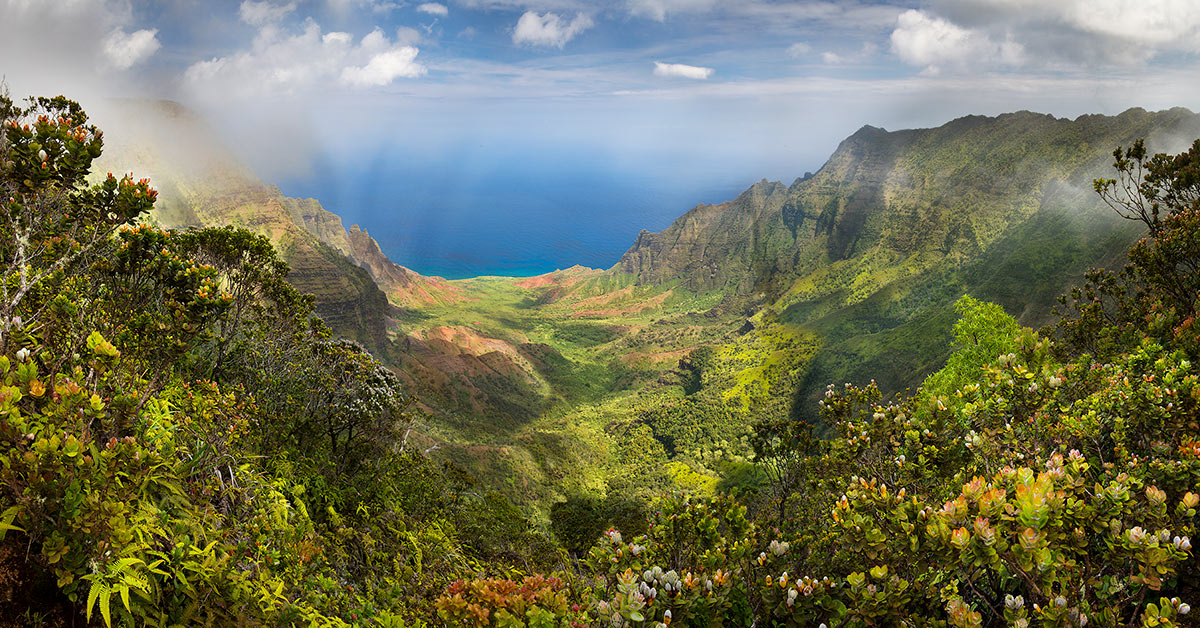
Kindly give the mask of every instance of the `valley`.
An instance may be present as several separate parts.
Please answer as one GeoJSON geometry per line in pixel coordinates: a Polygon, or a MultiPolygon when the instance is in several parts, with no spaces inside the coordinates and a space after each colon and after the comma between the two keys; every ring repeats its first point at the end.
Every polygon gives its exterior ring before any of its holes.
{"type": "Polygon", "coordinates": [[[266,235],[280,246],[298,288],[316,295],[317,309],[337,333],[357,340],[394,369],[414,397],[421,415],[413,437],[431,456],[457,464],[484,487],[501,491],[544,522],[552,503],[574,496],[604,496],[615,488],[647,496],[680,489],[710,492],[748,459],[753,425],[789,417],[817,424],[817,402],[829,382],[877,383],[887,395],[914,389],[950,355],[955,301],[964,293],[999,304],[1026,326],[1049,322],[1054,303],[1088,268],[1118,264],[1138,230],[1098,202],[1089,183],[1109,166],[1111,147],[1143,137],[1166,152],[1200,132],[1200,117],[1184,109],[1065,119],[1030,112],[962,118],[933,129],[890,131],[867,126],[845,139],[822,168],[789,184],[762,180],[728,203],[695,206],[661,233],[643,232],[610,270],[575,267],[531,278],[485,277],[452,281],[423,276],[392,262],[358,224],[347,229],[315,199],[292,199],[258,180],[204,130],[204,122],[174,104],[130,104],[138,125],[116,123],[117,136],[127,139],[106,158],[153,175],[164,196],[152,219],[166,227],[235,224],[266,235]],[[188,141],[171,145],[162,138],[182,136],[188,141]]]}
{"type": "Polygon", "coordinates": [[[757,422],[799,417],[819,425],[817,402],[827,383],[875,381],[889,395],[914,389],[950,355],[955,302],[963,293],[1000,304],[1026,326],[1048,323],[1055,303],[1089,267],[1118,265],[1137,230],[1097,201],[1087,185],[1107,166],[1108,156],[1097,147],[1120,144],[1142,134],[1169,140],[1200,129],[1197,117],[1184,109],[1156,114],[1133,110],[1117,118],[1093,117],[1072,121],[1028,113],[958,120],[938,129],[890,133],[868,127],[846,140],[822,170],[789,186],[762,181],[728,204],[697,206],[661,234],[644,233],[610,271],[576,268],[532,278],[482,278],[449,282],[461,297],[455,303],[414,308],[392,336],[405,346],[398,359],[416,389],[430,391],[431,433],[445,454],[481,478],[510,478],[504,490],[526,503],[547,504],[579,492],[604,496],[613,480],[647,487],[646,494],[684,488],[680,481],[712,488],[750,453],[747,437],[757,422]],[[661,460],[665,455],[676,467],[639,466],[639,460],[661,460]]]}
{"type": "Polygon", "coordinates": [[[1189,628],[1200,622],[1200,319],[1200,3],[1191,1],[437,0],[0,0],[0,628],[1189,628]]]}
{"type": "MultiPolygon", "coordinates": [[[[1061,626],[1062,613],[1112,618],[1186,616],[1197,577],[1191,550],[1200,474],[1197,306],[1200,140],[1174,157],[1144,151],[1200,134],[1200,116],[1183,109],[1064,119],[1026,112],[955,120],[939,128],[891,132],[867,126],[842,142],[824,167],[789,184],[761,180],[730,202],[698,205],[660,233],[643,232],[611,269],[573,267],[533,277],[428,278],[389,260],[373,237],[309,199],[289,198],[228,157],[197,117],[171,103],[131,104],[141,130],[109,158],[151,172],[159,182],[95,173],[103,136],[72,100],[43,98],[25,110],[0,96],[2,183],[9,191],[0,378],[0,499],[0,576],[19,593],[0,599],[0,614],[68,626],[98,606],[105,625],[241,624],[354,626],[501,625],[748,625],[759,618],[802,626],[819,619],[865,628],[881,617],[914,626],[945,613],[960,626],[980,626],[991,599],[1023,585],[1043,626],[1061,626]],[[1116,144],[1116,179],[1106,179],[1104,146],[1116,144]]],[[[987,625],[1024,625],[1025,604],[1009,600],[987,625]]]]}

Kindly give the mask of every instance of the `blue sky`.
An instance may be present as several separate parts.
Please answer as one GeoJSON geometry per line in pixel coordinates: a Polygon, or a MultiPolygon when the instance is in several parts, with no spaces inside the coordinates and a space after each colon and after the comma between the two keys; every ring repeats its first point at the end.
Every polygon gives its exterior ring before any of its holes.
{"type": "MultiPolygon", "coordinates": [[[[523,181],[594,168],[599,178],[643,179],[649,187],[726,189],[765,177],[787,181],[819,167],[840,140],[865,123],[890,129],[938,125],[954,117],[1027,109],[1072,117],[1085,113],[1116,113],[1132,106],[1200,108],[1200,3],[1193,0],[936,0],[896,2],[753,0],[452,0],[435,3],[395,0],[198,1],[182,0],[0,0],[0,69],[14,94],[62,92],[84,99],[128,93],[179,100],[218,121],[222,135],[264,178],[283,184],[286,191],[339,197],[338,211],[370,225],[385,220],[392,208],[385,200],[356,198],[344,188],[361,185],[365,171],[407,180],[421,198],[473,171],[492,176],[519,169],[523,181]],[[430,163],[456,170],[440,177],[430,163]],[[422,177],[399,175],[420,169],[422,177]]],[[[694,200],[654,213],[647,225],[655,229],[703,197],[694,200]]],[[[519,195],[505,201],[512,212],[519,206],[519,195]]],[[[599,183],[588,194],[605,194],[599,183]]]]}

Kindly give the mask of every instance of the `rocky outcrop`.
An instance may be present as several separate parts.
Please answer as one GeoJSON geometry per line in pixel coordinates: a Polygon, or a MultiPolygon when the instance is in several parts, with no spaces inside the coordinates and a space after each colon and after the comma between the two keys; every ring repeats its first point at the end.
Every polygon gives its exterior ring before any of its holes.
{"type": "Polygon", "coordinates": [[[368,271],[392,302],[409,307],[452,304],[466,298],[462,289],[454,286],[441,277],[427,277],[393,262],[383,254],[377,242],[364,230],[357,225],[352,225],[348,233],[349,248],[347,255],[360,266],[368,271]]]}
{"type": "Polygon", "coordinates": [[[761,266],[760,262],[774,257],[792,243],[790,238],[782,237],[780,211],[787,198],[787,187],[780,183],[763,180],[750,188],[734,200],[717,205],[702,204],[687,212],[661,233],[641,232],[635,243],[616,264],[616,271],[635,275],[643,282],[659,283],[681,278],[688,287],[697,290],[730,289],[741,291],[752,289],[757,275],[772,270],[761,266]]]}

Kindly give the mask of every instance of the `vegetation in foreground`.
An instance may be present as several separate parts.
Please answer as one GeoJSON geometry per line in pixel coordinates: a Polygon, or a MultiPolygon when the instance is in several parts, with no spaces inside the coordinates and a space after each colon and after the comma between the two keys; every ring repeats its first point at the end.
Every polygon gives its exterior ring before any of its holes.
{"type": "MultiPolygon", "coordinates": [[[[837,434],[820,440],[807,423],[778,418],[754,426],[753,463],[727,468],[716,496],[650,495],[634,481],[599,503],[576,500],[555,509],[553,542],[498,493],[478,494],[455,468],[437,466],[407,444],[412,414],[396,377],[355,344],[336,340],[313,313],[311,300],[292,289],[269,241],[236,229],[164,231],[139,223],[156,198],[148,182],[110,176],[90,188],[83,181],[103,142],[76,103],[36,98],[26,108],[0,98],[0,183],[6,203],[0,230],[0,379],[0,621],[15,625],[204,625],[779,626],[1186,626],[1200,570],[1191,547],[1200,499],[1200,387],[1192,365],[1200,356],[1200,336],[1194,328],[1200,272],[1200,142],[1179,156],[1147,156],[1141,144],[1117,152],[1117,180],[1096,182],[1100,195],[1148,229],[1121,273],[1096,272],[1064,302],[1058,325],[1039,332],[1021,328],[997,306],[963,298],[955,328],[957,351],[912,397],[887,399],[872,385],[830,387],[821,402],[822,418],[837,434]]],[[[563,329],[582,345],[593,340],[587,331],[563,329]]]]}

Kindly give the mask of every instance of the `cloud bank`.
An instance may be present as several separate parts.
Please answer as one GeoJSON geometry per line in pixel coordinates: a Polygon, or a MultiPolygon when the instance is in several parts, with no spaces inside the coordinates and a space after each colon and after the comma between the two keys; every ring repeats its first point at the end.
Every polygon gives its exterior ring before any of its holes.
{"type": "Polygon", "coordinates": [[[201,101],[273,98],[291,96],[341,85],[347,87],[385,86],[400,78],[412,78],[424,75],[427,69],[417,61],[418,48],[392,41],[378,28],[356,42],[351,34],[338,31],[323,33],[319,24],[310,18],[295,33],[273,23],[262,26],[248,50],[195,63],[184,72],[184,83],[190,94],[201,101]]]}
{"type": "Polygon", "coordinates": [[[0,58],[4,61],[0,71],[19,97],[29,93],[76,93],[81,99],[93,91],[102,92],[105,86],[125,82],[127,71],[147,64],[162,47],[158,30],[138,23],[128,2],[120,0],[0,0],[0,58]]]}
{"type": "Polygon", "coordinates": [[[150,58],[161,46],[156,36],[157,29],[142,29],[128,34],[117,28],[106,37],[103,43],[103,49],[105,57],[114,67],[124,70],[143,62],[150,58]]]}
{"type": "Polygon", "coordinates": [[[909,9],[900,14],[890,38],[892,50],[901,61],[929,73],[988,69],[1071,70],[1105,67],[1137,67],[1159,57],[1200,53],[1200,3],[1189,0],[1059,0],[1050,3],[1038,0],[934,0],[920,9],[909,9]]]}

